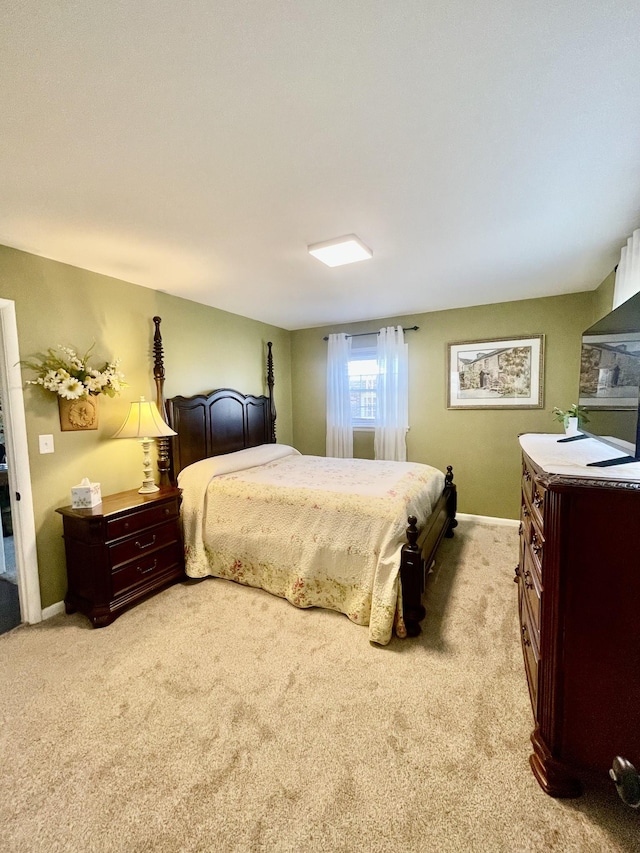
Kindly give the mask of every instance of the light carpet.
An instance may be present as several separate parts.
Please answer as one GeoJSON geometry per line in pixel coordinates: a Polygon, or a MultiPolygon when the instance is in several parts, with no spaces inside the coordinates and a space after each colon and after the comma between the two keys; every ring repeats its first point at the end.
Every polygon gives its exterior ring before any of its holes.
{"type": "Polygon", "coordinates": [[[462,520],[453,540],[444,541],[425,599],[428,611],[423,636],[379,648],[368,643],[367,630],[330,611],[298,609],[265,593],[213,579],[176,585],[125,613],[110,626],[96,631],[82,615],[56,617],[38,625],[19,628],[0,637],[2,686],[2,773],[0,777],[0,846],[3,851],[132,851],[247,851],[324,851],[385,853],[447,851],[597,853],[640,850],[640,814],[623,805],[612,784],[573,800],[554,800],[543,793],[529,770],[531,715],[521,653],[513,572],[517,559],[517,531],[462,520]]]}

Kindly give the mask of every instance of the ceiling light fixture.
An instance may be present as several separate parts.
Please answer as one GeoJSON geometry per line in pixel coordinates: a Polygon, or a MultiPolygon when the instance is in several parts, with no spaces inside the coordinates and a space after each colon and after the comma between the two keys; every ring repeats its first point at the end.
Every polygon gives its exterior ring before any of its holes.
{"type": "Polygon", "coordinates": [[[355,234],[351,234],[308,246],[309,253],[330,267],[334,267],[372,258],[373,253],[355,234]]]}

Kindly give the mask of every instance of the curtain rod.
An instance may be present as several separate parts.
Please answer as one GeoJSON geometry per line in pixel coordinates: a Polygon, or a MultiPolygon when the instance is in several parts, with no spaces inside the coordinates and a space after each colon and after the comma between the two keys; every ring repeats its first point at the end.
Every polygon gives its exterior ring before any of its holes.
{"type": "MultiPolygon", "coordinates": [[[[373,334],[378,335],[380,331],[374,332],[358,333],[350,335],[345,335],[347,338],[364,336],[373,335],[373,334]]],[[[419,330],[418,326],[411,327],[404,327],[402,332],[415,331],[419,330]]],[[[328,336],[324,336],[323,339],[324,341],[328,341],[328,336]]]]}

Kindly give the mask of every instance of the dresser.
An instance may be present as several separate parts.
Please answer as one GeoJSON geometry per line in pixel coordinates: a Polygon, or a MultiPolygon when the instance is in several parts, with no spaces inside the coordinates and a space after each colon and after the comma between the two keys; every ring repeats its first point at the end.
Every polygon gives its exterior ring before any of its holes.
{"type": "Polygon", "coordinates": [[[522,466],[519,561],[516,571],[520,630],[524,664],[534,718],[530,762],[533,773],[544,791],[553,797],[579,796],[585,783],[609,782],[608,771],[616,754],[636,764],[640,764],[640,463],[604,468],[590,467],[589,463],[623,455],[593,438],[559,443],[560,435],[529,434],[521,436],[522,466]]]}
{"type": "Polygon", "coordinates": [[[62,515],[68,586],[65,602],[66,613],[78,611],[89,617],[94,627],[102,627],[111,623],[123,610],[150,594],[184,577],[184,555],[179,521],[180,491],[172,487],[163,487],[158,492],[142,495],[133,490],[103,497],[102,502],[92,508],[78,509],[68,506],[56,510],[62,515]]]}

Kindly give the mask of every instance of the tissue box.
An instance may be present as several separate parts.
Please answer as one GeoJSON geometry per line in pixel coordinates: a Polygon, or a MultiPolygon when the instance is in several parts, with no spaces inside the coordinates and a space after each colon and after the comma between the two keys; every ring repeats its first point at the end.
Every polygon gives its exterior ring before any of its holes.
{"type": "Polygon", "coordinates": [[[101,503],[101,494],[100,483],[92,483],[85,477],[82,482],[76,486],[72,487],[71,491],[73,508],[90,508],[101,503]]]}

